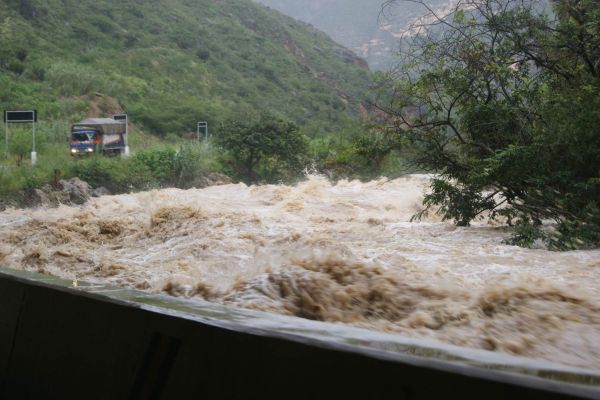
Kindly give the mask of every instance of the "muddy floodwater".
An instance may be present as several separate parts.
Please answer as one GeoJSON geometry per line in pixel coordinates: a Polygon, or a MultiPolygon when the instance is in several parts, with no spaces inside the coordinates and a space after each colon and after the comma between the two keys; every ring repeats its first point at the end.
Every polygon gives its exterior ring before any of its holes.
{"type": "Polygon", "coordinates": [[[196,296],[217,303],[330,322],[342,323],[415,337],[427,338],[457,345],[532,357],[568,365],[600,369],[600,251],[554,252],[538,249],[523,249],[501,243],[510,233],[505,227],[484,222],[462,229],[434,218],[413,224],[408,220],[417,211],[429,177],[416,175],[398,179],[333,184],[316,175],[295,186],[272,185],[264,186],[227,185],[187,191],[171,189],[93,199],[83,206],[28,210],[8,210],[0,213],[0,265],[78,280],[107,283],[178,296],[196,296]]]}

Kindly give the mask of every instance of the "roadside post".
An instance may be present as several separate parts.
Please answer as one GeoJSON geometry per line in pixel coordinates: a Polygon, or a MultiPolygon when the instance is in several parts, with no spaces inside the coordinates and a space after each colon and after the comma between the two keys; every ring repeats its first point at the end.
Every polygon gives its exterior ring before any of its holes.
{"type": "Polygon", "coordinates": [[[117,114],[113,115],[113,120],[124,121],[125,121],[125,140],[124,138],[125,143],[124,156],[127,157],[130,155],[130,149],[128,143],[128,115],[126,114],[117,114]]]}
{"type": "Polygon", "coordinates": [[[200,141],[200,131],[202,128],[204,132],[205,142],[209,141],[208,140],[208,123],[205,121],[200,121],[198,122],[197,123],[197,136],[198,144],[200,141]]]}
{"type": "Polygon", "coordinates": [[[8,157],[8,125],[11,123],[32,123],[32,142],[31,161],[32,165],[36,165],[37,161],[36,142],[36,136],[37,110],[21,111],[13,111],[5,110],[4,113],[5,135],[5,157],[8,157]]]}

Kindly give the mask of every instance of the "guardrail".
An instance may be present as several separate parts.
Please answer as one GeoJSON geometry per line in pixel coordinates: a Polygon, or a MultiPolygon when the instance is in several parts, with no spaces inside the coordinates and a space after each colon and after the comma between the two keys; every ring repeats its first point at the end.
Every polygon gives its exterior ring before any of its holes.
{"type": "Polygon", "coordinates": [[[43,277],[2,270],[0,274],[0,398],[5,399],[161,399],[262,397],[267,398],[306,397],[325,398],[388,398],[401,399],[470,398],[503,399],[514,397],[532,399],[600,399],[600,374],[564,370],[565,378],[575,384],[515,373],[487,369],[464,362],[433,359],[314,338],[328,333],[290,333],[257,327],[257,324],[245,324],[241,312],[208,305],[202,316],[160,307],[161,298],[128,291],[130,298],[123,300],[122,289],[98,287],[83,290],[43,277]],[[132,298],[139,295],[143,302],[131,302],[132,298]]]}

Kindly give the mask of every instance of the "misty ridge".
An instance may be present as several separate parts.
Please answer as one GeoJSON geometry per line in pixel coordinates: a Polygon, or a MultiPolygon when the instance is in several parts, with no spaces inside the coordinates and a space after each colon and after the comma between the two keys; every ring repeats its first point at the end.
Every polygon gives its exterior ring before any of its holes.
{"type": "MultiPolygon", "coordinates": [[[[384,70],[396,65],[399,48],[399,38],[411,23],[428,12],[427,8],[413,2],[400,1],[395,4],[387,4],[382,0],[254,0],[260,3],[312,25],[326,33],[336,41],[351,49],[358,55],[366,59],[373,70],[384,70]]],[[[457,2],[453,0],[427,0],[426,4],[434,9],[443,10],[457,2]]]]}

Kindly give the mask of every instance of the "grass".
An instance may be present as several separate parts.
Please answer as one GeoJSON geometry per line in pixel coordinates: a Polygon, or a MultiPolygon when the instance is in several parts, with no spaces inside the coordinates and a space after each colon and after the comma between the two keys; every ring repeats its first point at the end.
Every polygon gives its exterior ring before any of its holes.
{"type": "Polygon", "coordinates": [[[58,143],[49,143],[42,148],[38,156],[38,163],[33,167],[27,158],[17,164],[13,158],[5,159],[0,163],[0,199],[17,204],[33,190],[51,182],[57,178],[66,179],[77,177],[87,182],[93,187],[104,187],[115,193],[135,191],[164,187],[174,187],[187,188],[202,185],[202,178],[211,173],[220,171],[219,154],[210,143],[185,142],[181,141],[176,145],[165,143],[156,143],[138,151],[129,158],[111,157],[96,155],[85,157],[70,157],[66,146],[58,143]]]}

